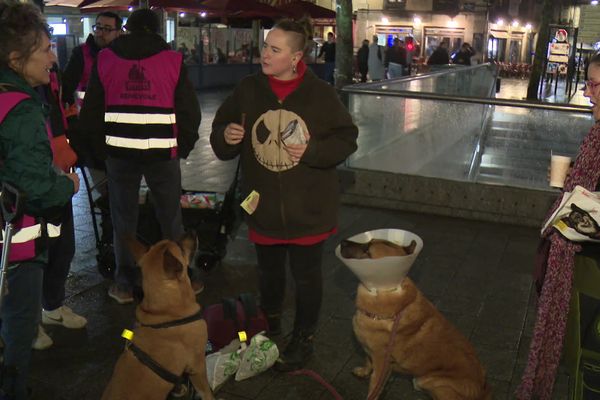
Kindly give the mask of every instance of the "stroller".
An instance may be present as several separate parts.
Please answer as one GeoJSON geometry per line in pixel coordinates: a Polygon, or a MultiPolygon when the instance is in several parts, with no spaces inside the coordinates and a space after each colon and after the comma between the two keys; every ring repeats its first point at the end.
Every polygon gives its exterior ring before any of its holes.
{"type": "MultiPolygon", "coordinates": [[[[195,262],[196,267],[206,272],[211,270],[220,263],[226,254],[226,246],[230,237],[234,237],[241,218],[241,212],[238,189],[239,167],[239,162],[234,177],[226,193],[184,190],[181,197],[183,225],[186,230],[194,230],[198,238],[198,248],[196,253],[195,262]]],[[[111,232],[100,233],[101,228],[99,219],[101,215],[103,228],[112,227],[106,220],[111,215],[106,199],[101,197],[94,201],[93,191],[107,184],[107,179],[92,184],[84,168],[80,168],[86,190],[89,204],[97,251],[97,267],[100,274],[107,279],[113,279],[116,266],[111,232]]],[[[160,226],[155,216],[154,207],[151,194],[146,187],[142,186],[140,190],[139,213],[137,232],[137,238],[148,245],[158,242],[162,237],[160,226]]]]}

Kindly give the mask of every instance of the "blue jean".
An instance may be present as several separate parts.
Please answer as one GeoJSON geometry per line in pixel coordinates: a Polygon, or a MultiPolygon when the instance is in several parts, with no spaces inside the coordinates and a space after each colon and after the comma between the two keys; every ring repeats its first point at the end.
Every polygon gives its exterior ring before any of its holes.
{"type": "Polygon", "coordinates": [[[125,242],[127,237],[136,237],[139,211],[138,206],[140,183],[143,175],[150,190],[150,194],[154,205],[154,210],[161,229],[162,237],[166,239],[179,239],[184,233],[180,203],[181,189],[181,173],[178,159],[153,162],[140,162],[111,158],[107,158],[106,164],[109,188],[110,207],[114,233],[113,237],[116,263],[115,280],[121,290],[128,290],[137,284],[139,272],[135,268],[135,262],[125,242]]]}
{"type": "Polygon", "coordinates": [[[8,290],[3,300],[0,314],[2,321],[0,332],[5,345],[4,351],[3,390],[8,391],[14,390],[14,400],[27,400],[27,381],[30,363],[32,342],[36,336],[41,312],[41,303],[44,263],[35,261],[21,262],[18,267],[9,270],[7,276],[8,290]],[[9,368],[16,369],[16,376],[6,376],[9,368]]]}
{"type": "Polygon", "coordinates": [[[400,64],[390,62],[388,68],[388,74],[390,79],[391,79],[404,76],[404,66],[400,64]]]}
{"type": "Polygon", "coordinates": [[[332,85],[336,84],[335,83],[335,79],[334,75],[335,71],[335,62],[325,62],[325,80],[331,84],[332,85]]]}

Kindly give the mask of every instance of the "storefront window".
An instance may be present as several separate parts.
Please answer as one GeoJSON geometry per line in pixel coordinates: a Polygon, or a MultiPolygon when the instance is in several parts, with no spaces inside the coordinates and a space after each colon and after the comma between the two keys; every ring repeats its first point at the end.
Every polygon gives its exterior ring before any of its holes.
{"type": "Polygon", "coordinates": [[[509,62],[512,63],[520,63],[521,59],[521,50],[522,42],[523,41],[519,40],[512,39],[510,43],[509,50],[509,62]]]}
{"type": "Polygon", "coordinates": [[[464,28],[458,28],[454,29],[450,28],[446,29],[436,28],[425,28],[425,47],[424,56],[429,57],[438,46],[443,42],[447,44],[450,55],[458,51],[464,41],[464,28]]]}

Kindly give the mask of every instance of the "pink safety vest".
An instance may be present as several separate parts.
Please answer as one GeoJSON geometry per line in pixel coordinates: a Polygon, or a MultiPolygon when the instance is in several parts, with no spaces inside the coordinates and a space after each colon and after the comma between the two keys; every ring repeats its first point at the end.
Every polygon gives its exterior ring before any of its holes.
{"type": "Polygon", "coordinates": [[[122,156],[132,151],[141,151],[154,154],[167,159],[177,158],[177,129],[175,113],[175,93],[182,63],[182,56],[180,52],[165,50],[142,60],[133,60],[121,58],[110,49],[104,49],[99,54],[97,61],[98,74],[103,86],[105,95],[105,135],[109,153],[118,153],[122,156]]]}
{"type": "Polygon", "coordinates": [[[76,90],[76,102],[79,107],[83,106],[83,101],[87,88],[91,74],[92,68],[95,60],[92,55],[90,46],[85,42],[81,47],[83,55],[83,69],[81,78],[76,90]]]}
{"type": "MultiPolygon", "coordinates": [[[[18,262],[33,259],[40,251],[46,247],[46,239],[49,237],[56,237],[60,235],[60,226],[38,222],[34,216],[24,215],[19,220],[14,223],[15,233],[12,238],[10,247],[9,262],[18,262]]],[[[10,111],[22,101],[31,97],[24,93],[16,91],[0,92],[0,124],[2,123],[10,111]]],[[[51,135],[49,130],[47,134],[51,135]]]]}

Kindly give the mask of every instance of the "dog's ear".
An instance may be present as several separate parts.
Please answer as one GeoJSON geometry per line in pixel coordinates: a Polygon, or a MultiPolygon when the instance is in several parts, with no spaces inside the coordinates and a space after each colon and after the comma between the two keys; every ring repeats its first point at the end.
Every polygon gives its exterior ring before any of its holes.
{"type": "Polygon", "coordinates": [[[181,237],[177,243],[182,250],[187,261],[191,264],[191,262],[198,246],[198,241],[195,232],[189,230],[182,238],[181,237]]]}
{"type": "Polygon", "coordinates": [[[571,208],[573,211],[577,211],[581,213],[588,214],[588,212],[584,210],[579,207],[574,203],[571,203],[571,208]]]}
{"type": "Polygon", "coordinates": [[[181,262],[168,250],[164,252],[163,268],[168,279],[178,279],[184,268],[181,262]]]}
{"type": "Polygon", "coordinates": [[[129,236],[125,238],[125,242],[127,246],[131,252],[133,256],[135,261],[139,264],[139,260],[146,254],[149,248],[141,243],[134,237],[129,236]]]}

